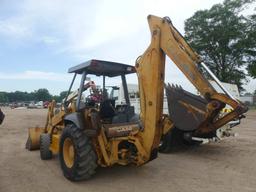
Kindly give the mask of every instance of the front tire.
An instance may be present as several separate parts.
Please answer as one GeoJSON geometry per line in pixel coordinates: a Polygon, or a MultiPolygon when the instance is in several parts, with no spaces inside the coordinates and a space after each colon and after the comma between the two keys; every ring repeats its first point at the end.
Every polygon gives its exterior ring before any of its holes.
{"type": "Polygon", "coordinates": [[[72,181],[76,181],[88,179],[94,174],[97,166],[97,156],[92,147],[90,140],[86,135],[83,130],[79,129],[73,124],[68,124],[64,129],[61,136],[59,153],[59,157],[61,166],[64,176],[68,179],[72,181]]]}
{"type": "Polygon", "coordinates": [[[52,153],[49,148],[51,143],[51,138],[50,134],[46,133],[42,133],[40,136],[40,156],[42,160],[48,160],[52,158],[52,153]]]}

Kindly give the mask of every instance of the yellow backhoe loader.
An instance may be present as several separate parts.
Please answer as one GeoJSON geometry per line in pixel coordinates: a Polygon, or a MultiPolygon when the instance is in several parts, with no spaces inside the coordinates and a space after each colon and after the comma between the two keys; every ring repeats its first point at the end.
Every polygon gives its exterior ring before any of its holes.
{"type": "Polygon", "coordinates": [[[0,126],[2,124],[5,117],[5,116],[1,109],[0,110],[0,126]]]}
{"type": "Polygon", "coordinates": [[[188,140],[193,136],[202,137],[213,137],[217,129],[234,119],[240,119],[247,110],[239,101],[234,98],[222,87],[224,94],[217,92],[206,79],[199,68],[203,67],[215,81],[221,85],[217,78],[213,75],[200,58],[189,46],[167,17],[163,18],[149,15],[148,20],[151,33],[151,42],[148,48],[136,61],[135,67],[119,63],[97,60],[91,60],[69,69],[69,73],[75,73],[69,88],[69,92],[60,110],[55,111],[55,101],[50,104],[48,110],[47,122],[44,128],[30,128],[26,146],[29,150],[40,149],[41,160],[51,159],[53,154],[58,154],[63,173],[66,178],[73,181],[88,179],[94,174],[97,166],[108,167],[115,164],[124,165],[132,164],[140,166],[156,158],[158,154],[160,142],[163,151],[167,151],[171,144],[170,133],[176,128],[182,131],[183,137],[188,140]],[[195,96],[180,88],[164,84],[165,72],[165,59],[166,55],[172,60],[198,90],[203,97],[195,96]],[[135,114],[134,109],[130,104],[126,80],[126,76],[132,73],[136,73],[138,77],[140,102],[140,114],[135,114]],[[116,104],[115,98],[106,92],[106,81],[110,78],[121,78],[125,99],[125,103],[116,104]],[[94,75],[102,78],[102,89],[98,88],[93,82],[85,83],[88,75],[94,75]],[[170,115],[163,115],[163,100],[165,86],[169,105],[170,115]],[[77,91],[70,93],[77,75],[81,77],[80,85],[77,91]],[[230,113],[220,116],[220,112],[226,105],[230,105],[233,109],[230,113]],[[182,117],[176,115],[175,110],[179,113],[182,117]]]}

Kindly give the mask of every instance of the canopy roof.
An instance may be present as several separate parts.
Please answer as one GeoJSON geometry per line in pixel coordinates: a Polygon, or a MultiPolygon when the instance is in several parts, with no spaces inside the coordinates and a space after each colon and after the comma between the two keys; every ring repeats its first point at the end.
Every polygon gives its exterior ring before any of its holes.
{"type": "Polygon", "coordinates": [[[131,73],[135,73],[136,71],[135,67],[130,65],[114,62],[98,60],[93,59],[86,62],[80,64],[76,66],[72,67],[67,71],[70,73],[75,73],[82,74],[85,70],[87,74],[93,74],[98,76],[102,75],[112,77],[116,76],[129,74],[131,73]]]}

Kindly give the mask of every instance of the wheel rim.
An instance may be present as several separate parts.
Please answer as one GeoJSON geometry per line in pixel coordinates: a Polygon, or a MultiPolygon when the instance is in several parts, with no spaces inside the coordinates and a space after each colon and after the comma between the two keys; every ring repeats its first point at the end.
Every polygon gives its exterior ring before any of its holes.
{"type": "Polygon", "coordinates": [[[70,168],[73,166],[74,162],[74,148],[72,140],[70,138],[66,138],[63,145],[63,155],[64,161],[67,167],[70,168]]]}

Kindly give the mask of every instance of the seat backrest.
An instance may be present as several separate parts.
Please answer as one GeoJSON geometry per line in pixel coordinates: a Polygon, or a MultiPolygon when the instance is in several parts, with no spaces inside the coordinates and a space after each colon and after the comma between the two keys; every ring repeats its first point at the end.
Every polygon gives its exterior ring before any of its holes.
{"type": "Polygon", "coordinates": [[[115,100],[109,99],[105,100],[100,104],[100,117],[103,118],[112,118],[115,114],[115,109],[114,111],[115,104],[115,100]]]}

